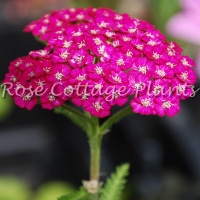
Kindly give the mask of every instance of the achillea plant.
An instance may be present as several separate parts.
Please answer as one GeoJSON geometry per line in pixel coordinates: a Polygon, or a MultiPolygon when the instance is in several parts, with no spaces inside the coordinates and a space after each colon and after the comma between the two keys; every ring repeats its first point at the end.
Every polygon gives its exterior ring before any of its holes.
{"type": "Polygon", "coordinates": [[[180,46],[174,42],[168,42],[165,36],[151,24],[145,21],[129,17],[127,14],[119,14],[111,10],[105,8],[93,9],[95,8],[80,9],[71,8],[65,10],[55,11],[42,17],[41,19],[32,22],[26,26],[25,31],[30,32],[47,46],[43,49],[30,52],[27,56],[19,58],[11,63],[4,82],[10,95],[12,96],[16,104],[22,108],[26,108],[30,110],[37,104],[41,104],[42,108],[47,109],[54,109],[58,113],[64,114],[85,131],[88,135],[91,152],[91,159],[90,180],[83,183],[88,192],[83,189],[69,197],[64,197],[61,199],[87,199],[84,195],[94,194],[93,199],[110,200],[114,200],[120,198],[113,194],[118,194],[124,183],[124,178],[127,174],[128,166],[124,164],[109,181],[104,191],[100,193],[99,180],[100,146],[103,136],[112,125],[124,117],[134,112],[144,115],[173,116],[180,110],[180,101],[189,97],[194,94],[193,85],[196,80],[196,76],[193,67],[196,67],[194,61],[187,56],[182,55],[182,50],[180,46]],[[97,118],[103,118],[109,116],[111,108],[116,105],[120,106],[127,105],[127,106],[111,116],[100,126],[97,118]],[[69,101],[82,108],[83,112],[71,107],[66,103],[69,101]],[[110,197],[108,191],[114,191],[110,197]]]}

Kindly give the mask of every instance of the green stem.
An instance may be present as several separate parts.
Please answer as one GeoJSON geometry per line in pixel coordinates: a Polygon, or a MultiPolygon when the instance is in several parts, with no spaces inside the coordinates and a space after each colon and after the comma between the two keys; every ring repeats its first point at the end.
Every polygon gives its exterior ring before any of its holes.
{"type": "Polygon", "coordinates": [[[89,140],[90,150],[90,180],[94,180],[98,182],[99,182],[100,173],[100,169],[101,153],[101,148],[102,136],[100,135],[95,135],[94,137],[89,140]]]}
{"type": "Polygon", "coordinates": [[[72,113],[84,119],[85,120],[87,121],[85,122],[91,122],[89,117],[76,109],[66,104],[63,104],[62,107],[63,108],[66,110],[67,110],[72,113]]]}
{"type": "Polygon", "coordinates": [[[97,117],[93,117],[88,113],[86,111],[85,115],[89,117],[91,119],[91,123],[87,123],[88,129],[87,133],[89,141],[90,151],[90,180],[95,180],[95,181],[99,182],[100,165],[101,149],[102,138],[102,134],[100,134],[99,129],[99,121],[97,117]]]}
{"type": "MultiPolygon", "coordinates": [[[[65,115],[86,132],[88,137],[90,149],[90,181],[95,181],[99,183],[100,172],[101,150],[101,145],[103,136],[113,124],[119,121],[132,113],[132,109],[131,106],[129,106],[119,111],[107,119],[102,125],[103,126],[99,126],[99,121],[98,117],[94,117],[89,114],[91,113],[85,112],[83,113],[72,107],[65,104],[60,108],[55,109],[55,112],[65,115]]],[[[98,189],[97,187],[96,193],[93,197],[94,200],[98,200],[98,189]]]]}
{"type": "Polygon", "coordinates": [[[101,125],[100,129],[100,133],[104,134],[108,132],[110,127],[115,123],[116,123],[125,117],[131,114],[132,114],[133,111],[132,110],[131,106],[128,106],[123,109],[114,114],[110,117],[101,125]]]}

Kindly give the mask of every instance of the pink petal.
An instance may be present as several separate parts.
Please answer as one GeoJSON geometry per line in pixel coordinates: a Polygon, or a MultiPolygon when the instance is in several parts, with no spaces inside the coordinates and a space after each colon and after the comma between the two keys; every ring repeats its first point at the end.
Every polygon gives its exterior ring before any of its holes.
{"type": "Polygon", "coordinates": [[[176,15],[168,22],[167,27],[167,31],[173,36],[181,39],[187,41],[196,45],[200,45],[200,15],[197,13],[180,13],[176,15]]]}

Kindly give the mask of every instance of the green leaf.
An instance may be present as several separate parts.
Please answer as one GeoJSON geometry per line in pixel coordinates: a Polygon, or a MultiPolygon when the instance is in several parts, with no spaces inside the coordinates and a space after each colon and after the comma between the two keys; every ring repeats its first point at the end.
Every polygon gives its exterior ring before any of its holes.
{"type": "Polygon", "coordinates": [[[127,176],[129,171],[129,164],[124,164],[118,167],[117,166],[116,172],[111,175],[111,178],[108,179],[104,187],[101,192],[100,200],[120,200],[121,198],[122,192],[125,187],[126,179],[127,176]]]}
{"type": "Polygon", "coordinates": [[[59,198],[57,199],[60,200],[88,200],[89,195],[87,191],[85,190],[87,189],[81,188],[79,190],[74,193],[70,194],[71,195],[66,195],[59,198]]]}
{"type": "Polygon", "coordinates": [[[72,107],[65,104],[61,107],[55,108],[54,110],[57,114],[61,114],[67,117],[75,124],[81,128],[84,132],[88,132],[88,124],[87,126],[88,122],[90,125],[92,122],[90,118],[86,116],[82,113],[74,108],[72,108],[72,107]]]}

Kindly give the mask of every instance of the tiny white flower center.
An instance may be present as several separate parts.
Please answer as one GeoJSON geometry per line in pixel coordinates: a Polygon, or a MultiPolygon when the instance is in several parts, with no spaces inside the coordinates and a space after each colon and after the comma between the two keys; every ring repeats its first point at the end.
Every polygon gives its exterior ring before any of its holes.
{"type": "Polygon", "coordinates": [[[173,49],[175,46],[173,42],[170,42],[169,47],[169,48],[173,49]]]}
{"type": "Polygon", "coordinates": [[[75,57],[75,60],[79,63],[82,61],[85,56],[81,55],[79,55],[75,57]]]}
{"type": "Polygon", "coordinates": [[[147,37],[154,38],[154,35],[150,34],[152,33],[147,33],[146,35],[147,37]]]}
{"type": "Polygon", "coordinates": [[[45,50],[41,50],[37,53],[41,56],[46,56],[47,55],[47,51],[45,50]]]}
{"type": "Polygon", "coordinates": [[[79,74],[77,78],[76,79],[76,80],[81,81],[87,80],[86,79],[86,74],[82,75],[79,74]]]}
{"type": "Polygon", "coordinates": [[[190,66],[187,60],[185,59],[187,58],[183,58],[181,61],[184,66],[190,66]]]}
{"type": "Polygon", "coordinates": [[[130,41],[132,39],[130,37],[124,36],[122,37],[124,41],[130,41]]]}
{"type": "Polygon", "coordinates": [[[95,38],[93,39],[96,45],[101,45],[102,43],[101,39],[99,38],[95,38]]]}
{"type": "Polygon", "coordinates": [[[130,33],[135,33],[137,29],[135,28],[129,28],[128,31],[130,33]]]}
{"type": "Polygon", "coordinates": [[[155,59],[159,59],[160,57],[160,55],[158,53],[154,52],[153,53],[153,58],[155,59]]]}
{"type": "Polygon", "coordinates": [[[168,55],[171,56],[175,56],[175,51],[173,50],[168,50],[168,55]]]}
{"type": "Polygon", "coordinates": [[[63,35],[59,35],[58,38],[58,40],[63,40],[64,38],[64,36],[63,35]]]}
{"type": "Polygon", "coordinates": [[[85,92],[82,94],[82,98],[80,99],[84,100],[87,100],[89,95],[89,94],[85,92]]]}
{"type": "Polygon", "coordinates": [[[40,30],[40,34],[41,32],[42,34],[46,33],[47,29],[47,27],[43,26],[42,27],[40,30]]]}
{"type": "Polygon", "coordinates": [[[138,69],[138,71],[142,73],[142,74],[146,74],[147,72],[147,66],[139,66],[138,69]]]}
{"type": "Polygon", "coordinates": [[[55,96],[51,95],[49,95],[48,99],[51,103],[52,102],[56,99],[55,96]]]}
{"type": "Polygon", "coordinates": [[[86,46],[85,41],[80,41],[82,42],[78,43],[78,47],[81,48],[85,46],[86,46]]]}
{"type": "Polygon", "coordinates": [[[112,45],[115,47],[119,46],[119,40],[117,40],[113,42],[112,45]]]}
{"type": "Polygon", "coordinates": [[[45,81],[38,80],[40,81],[35,81],[38,86],[42,87],[46,84],[44,83],[45,81]]]}
{"type": "Polygon", "coordinates": [[[78,32],[73,32],[72,36],[73,36],[77,37],[82,35],[83,33],[80,31],[76,31],[78,32]]]}
{"type": "Polygon", "coordinates": [[[151,46],[155,46],[157,43],[154,41],[153,40],[149,40],[149,42],[147,44],[151,46]]]}
{"type": "Polygon", "coordinates": [[[23,100],[28,101],[26,100],[30,101],[31,97],[31,94],[27,94],[23,96],[23,100]]]}
{"type": "Polygon", "coordinates": [[[128,57],[132,57],[133,55],[133,54],[129,49],[126,53],[127,58],[128,57]]]}
{"type": "Polygon", "coordinates": [[[123,58],[119,58],[121,59],[118,59],[116,63],[117,63],[118,66],[124,65],[125,64],[123,58]]]}
{"type": "Polygon", "coordinates": [[[181,94],[181,93],[185,91],[185,87],[186,86],[182,85],[179,84],[177,88],[179,93],[181,94]]]}
{"type": "Polygon", "coordinates": [[[121,78],[117,75],[113,76],[112,75],[112,79],[117,82],[120,83],[121,83],[121,78]]]}
{"type": "Polygon", "coordinates": [[[120,15],[116,14],[115,17],[116,20],[120,20],[124,18],[120,15]]]}
{"type": "Polygon", "coordinates": [[[70,18],[71,17],[67,14],[65,14],[64,17],[66,20],[70,18]]]}
{"type": "Polygon", "coordinates": [[[33,66],[33,64],[31,63],[26,63],[25,66],[28,67],[33,66]]]}
{"type": "Polygon", "coordinates": [[[145,84],[141,82],[137,82],[139,83],[135,83],[133,87],[134,89],[140,91],[144,89],[145,84]]]}
{"type": "Polygon", "coordinates": [[[136,47],[137,49],[142,50],[143,48],[143,44],[137,44],[136,47]]]}
{"type": "Polygon", "coordinates": [[[158,69],[160,70],[156,70],[156,73],[159,75],[157,76],[164,77],[165,77],[166,73],[162,68],[162,70],[158,69]]]}
{"type": "Polygon", "coordinates": [[[170,62],[167,62],[166,65],[171,66],[169,67],[174,68],[175,66],[176,65],[170,62]]]}
{"type": "Polygon", "coordinates": [[[15,65],[17,67],[21,65],[22,64],[22,60],[20,60],[16,62],[15,65]]]}
{"type": "Polygon", "coordinates": [[[99,74],[103,74],[103,70],[102,67],[97,66],[94,68],[96,73],[99,74]]]}
{"type": "Polygon", "coordinates": [[[84,17],[84,15],[80,14],[79,13],[76,17],[77,19],[82,20],[84,17]]]}
{"type": "Polygon", "coordinates": [[[90,33],[95,35],[96,34],[98,33],[98,30],[91,30],[90,33]]]}
{"type": "Polygon", "coordinates": [[[162,107],[165,108],[169,109],[172,105],[170,101],[165,101],[164,103],[163,101],[162,107]]]}
{"type": "Polygon", "coordinates": [[[62,73],[58,72],[55,74],[55,78],[60,81],[61,81],[63,76],[64,76],[62,73]]]}
{"type": "Polygon", "coordinates": [[[187,81],[188,79],[188,73],[187,72],[183,72],[180,76],[183,80],[187,81]]]}
{"type": "Polygon", "coordinates": [[[62,21],[57,21],[56,24],[57,27],[60,27],[62,25],[62,21]]]}
{"type": "Polygon", "coordinates": [[[98,90],[102,89],[103,85],[100,83],[96,84],[95,84],[94,88],[98,90]]]}
{"type": "Polygon", "coordinates": [[[28,27],[32,30],[35,28],[36,24],[33,24],[28,27]]]}
{"type": "Polygon", "coordinates": [[[66,51],[61,53],[59,56],[63,59],[67,59],[67,58],[69,54],[67,50],[66,51]]]}
{"type": "Polygon", "coordinates": [[[102,106],[102,102],[101,104],[98,100],[97,102],[93,103],[93,105],[97,112],[102,109],[103,109],[102,106]]]}
{"type": "Polygon", "coordinates": [[[63,46],[65,48],[67,48],[71,46],[72,42],[73,41],[64,41],[63,46]]]}
{"type": "Polygon", "coordinates": [[[111,37],[116,34],[107,30],[106,33],[107,38],[108,37],[111,37]]]}
{"type": "Polygon", "coordinates": [[[142,98],[141,103],[144,107],[148,107],[151,106],[151,102],[150,99],[146,98],[147,99],[143,99],[142,98]]]}
{"type": "Polygon", "coordinates": [[[30,74],[29,72],[29,76],[32,77],[36,74],[32,71],[30,74]]]}
{"type": "Polygon", "coordinates": [[[51,68],[52,67],[47,67],[42,69],[47,73],[49,73],[51,68]]]}
{"type": "Polygon", "coordinates": [[[162,87],[159,85],[157,85],[154,87],[153,94],[156,95],[160,94],[162,87]]]}
{"type": "Polygon", "coordinates": [[[101,54],[105,54],[106,52],[105,51],[105,47],[104,46],[100,46],[98,49],[98,52],[101,54]]]}
{"type": "Polygon", "coordinates": [[[16,82],[17,79],[16,78],[13,74],[10,79],[12,82],[16,82]]]}
{"type": "Polygon", "coordinates": [[[70,85],[66,87],[65,90],[65,94],[71,94],[73,91],[73,87],[70,85]]]}
{"type": "Polygon", "coordinates": [[[107,22],[102,21],[98,26],[101,28],[106,28],[108,24],[107,22]]]}
{"type": "Polygon", "coordinates": [[[119,23],[117,25],[118,29],[119,28],[123,27],[123,25],[119,23]]]}

